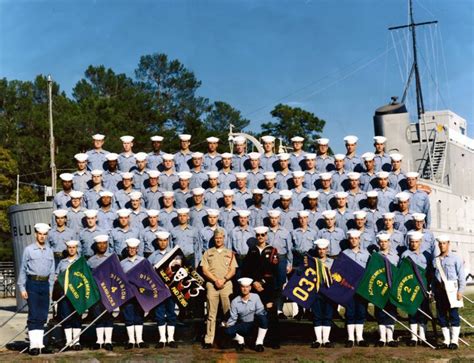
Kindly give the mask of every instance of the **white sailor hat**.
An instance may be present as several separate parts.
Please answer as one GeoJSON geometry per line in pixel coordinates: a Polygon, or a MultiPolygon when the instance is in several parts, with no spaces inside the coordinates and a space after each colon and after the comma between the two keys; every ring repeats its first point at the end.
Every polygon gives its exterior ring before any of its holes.
{"type": "Polygon", "coordinates": [[[129,238],[125,240],[125,242],[128,247],[135,248],[140,244],[140,240],[136,238],[129,238]]]}
{"type": "Polygon", "coordinates": [[[260,153],[256,152],[250,152],[252,153],[248,153],[248,156],[250,160],[256,160],[260,159],[261,155],[260,153]]]}
{"type": "Polygon", "coordinates": [[[105,234],[101,234],[99,235],[98,235],[93,238],[96,243],[103,242],[107,242],[109,238],[109,236],[105,234]]]}
{"type": "Polygon", "coordinates": [[[295,178],[301,178],[305,176],[305,172],[303,171],[299,171],[297,170],[292,172],[292,176],[295,178]]]}
{"type": "Polygon", "coordinates": [[[410,171],[412,172],[408,172],[405,174],[407,178],[417,178],[419,177],[419,173],[418,172],[410,171]]]}
{"type": "Polygon", "coordinates": [[[99,141],[104,140],[105,136],[106,135],[101,134],[97,133],[99,134],[92,135],[93,140],[97,140],[99,141]]]}
{"type": "Polygon", "coordinates": [[[253,281],[253,279],[247,277],[243,277],[243,278],[238,279],[238,284],[239,282],[240,286],[251,286],[251,285],[253,281]]]}
{"type": "Polygon", "coordinates": [[[328,247],[330,243],[330,241],[326,239],[322,238],[321,238],[314,241],[314,245],[316,245],[319,249],[323,249],[328,247]]]}
{"type": "Polygon", "coordinates": [[[376,173],[376,176],[381,179],[385,179],[389,177],[389,173],[386,171],[380,171],[376,173]]]}
{"type": "Polygon", "coordinates": [[[386,142],[387,138],[383,136],[374,136],[373,139],[375,143],[377,143],[382,144],[386,142]]]}
{"type": "Polygon", "coordinates": [[[406,192],[401,192],[396,194],[396,199],[397,197],[398,201],[408,201],[410,198],[410,194],[406,192]]]}
{"type": "Polygon", "coordinates": [[[190,210],[189,208],[180,208],[176,210],[177,214],[189,214],[190,210]]]}
{"type": "Polygon", "coordinates": [[[268,232],[269,228],[265,226],[256,226],[258,227],[254,227],[254,231],[258,234],[266,234],[268,232]]]}
{"type": "Polygon", "coordinates": [[[208,143],[217,143],[219,142],[219,138],[211,136],[212,137],[207,137],[206,140],[208,143]]]}
{"type": "Polygon", "coordinates": [[[69,173],[63,173],[59,175],[59,176],[62,181],[72,181],[74,176],[73,174],[69,173]]]}
{"type": "Polygon", "coordinates": [[[174,197],[174,192],[172,191],[164,191],[163,193],[163,197],[168,197],[166,198],[173,197],[174,197]]]}
{"type": "Polygon", "coordinates": [[[318,145],[328,145],[329,143],[329,139],[327,138],[320,138],[316,140],[318,145]]]}
{"type": "Polygon", "coordinates": [[[359,174],[361,173],[355,172],[349,172],[347,175],[350,180],[359,180],[361,175],[359,174]]]}
{"type": "Polygon", "coordinates": [[[278,156],[279,160],[281,161],[285,161],[290,159],[290,154],[288,153],[280,153],[278,156]]]}
{"type": "Polygon", "coordinates": [[[133,179],[134,174],[131,172],[123,172],[122,174],[121,172],[122,179],[133,179]]]}
{"type": "Polygon", "coordinates": [[[181,179],[186,180],[191,178],[192,176],[193,175],[189,172],[187,171],[184,171],[177,173],[179,179],[181,179]]]}
{"type": "Polygon", "coordinates": [[[241,136],[237,136],[233,138],[233,143],[236,144],[242,144],[246,143],[246,141],[245,137],[241,136]]]}
{"type": "Polygon", "coordinates": [[[69,196],[73,199],[77,199],[82,198],[84,193],[80,191],[74,190],[72,190],[69,194],[69,196]]]}
{"type": "Polygon", "coordinates": [[[98,210],[90,209],[88,209],[83,212],[86,217],[89,218],[93,218],[97,216],[98,212],[98,210]]]}
{"type": "Polygon", "coordinates": [[[237,212],[240,218],[241,217],[246,217],[250,216],[251,212],[248,210],[237,210],[237,212]]]}
{"type": "Polygon", "coordinates": [[[309,211],[305,210],[301,210],[297,212],[299,218],[300,217],[308,217],[309,215],[309,211]]]}
{"type": "Polygon", "coordinates": [[[437,236],[436,239],[438,242],[450,242],[450,237],[448,235],[444,234],[437,236]]]}
{"type": "Polygon", "coordinates": [[[403,155],[399,153],[393,153],[389,155],[392,161],[401,161],[403,159],[403,155]]]}
{"type": "Polygon", "coordinates": [[[386,233],[378,233],[376,236],[377,240],[380,241],[389,241],[390,239],[390,234],[386,233]]]}
{"type": "Polygon", "coordinates": [[[139,191],[134,191],[129,194],[130,201],[131,200],[137,200],[142,198],[142,193],[139,191]]]}
{"type": "Polygon", "coordinates": [[[328,180],[332,178],[332,174],[329,172],[324,172],[319,174],[319,178],[322,180],[328,180]]]}
{"type": "Polygon", "coordinates": [[[138,161],[145,161],[147,158],[147,154],[144,152],[139,152],[134,155],[137,162],[138,161]]]}
{"type": "Polygon", "coordinates": [[[288,199],[292,198],[292,193],[293,195],[292,191],[288,190],[280,190],[279,193],[280,198],[283,199],[288,199]]]}
{"type": "Polygon", "coordinates": [[[319,196],[319,192],[317,191],[308,191],[306,194],[306,196],[310,199],[317,199],[319,196]]]}
{"type": "Polygon", "coordinates": [[[146,212],[149,218],[150,217],[157,217],[159,215],[159,211],[155,209],[148,209],[146,212]]]}
{"type": "Polygon", "coordinates": [[[264,192],[264,190],[257,188],[253,189],[252,190],[252,194],[263,194],[264,192]]]}
{"type": "Polygon", "coordinates": [[[157,170],[148,170],[147,173],[149,176],[149,178],[157,178],[159,177],[161,173],[157,170]]]}
{"type": "Polygon", "coordinates": [[[353,135],[349,135],[345,137],[344,136],[344,140],[346,144],[354,144],[358,142],[358,137],[353,135]]]}
{"type": "Polygon", "coordinates": [[[348,194],[347,192],[343,191],[339,191],[334,194],[337,199],[346,198],[347,198],[348,194]]]}
{"type": "Polygon", "coordinates": [[[206,210],[206,211],[208,215],[209,216],[214,217],[218,217],[220,213],[219,210],[215,209],[212,209],[210,208],[206,210]]]}
{"type": "Polygon", "coordinates": [[[162,155],[162,159],[168,161],[174,160],[174,156],[173,154],[165,153],[162,155]]]}
{"type": "Polygon", "coordinates": [[[226,196],[234,196],[234,191],[231,189],[226,189],[222,191],[223,195],[226,196]]]}
{"type": "Polygon", "coordinates": [[[322,216],[327,219],[330,219],[335,218],[336,214],[336,211],[334,210],[326,210],[322,212],[322,216]]]}
{"type": "Polygon", "coordinates": [[[248,174],[247,172],[239,172],[235,173],[236,178],[238,179],[242,179],[247,178],[248,174]]]}
{"type": "Polygon", "coordinates": [[[51,228],[48,224],[44,223],[37,223],[34,225],[34,229],[36,232],[44,234],[44,233],[48,233],[48,232],[51,228]]]}
{"type": "Polygon", "coordinates": [[[351,229],[347,231],[347,235],[350,237],[354,237],[356,238],[360,237],[361,233],[359,230],[353,229],[351,229]]]}
{"type": "Polygon", "coordinates": [[[110,191],[106,190],[103,190],[99,192],[99,196],[102,197],[113,197],[114,195],[114,193],[110,191]]]}
{"type": "Polygon", "coordinates": [[[261,138],[264,143],[274,142],[275,141],[275,137],[274,136],[266,135],[267,136],[262,136],[261,138]]]}
{"type": "Polygon", "coordinates": [[[312,160],[316,159],[316,154],[314,153],[308,153],[304,155],[304,158],[307,160],[312,160]]]}
{"type": "Polygon", "coordinates": [[[201,152],[193,152],[191,156],[193,157],[191,158],[197,158],[195,159],[202,158],[204,154],[201,152]]]}
{"type": "Polygon", "coordinates": [[[162,142],[164,138],[165,137],[161,136],[156,135],[151,137],[150,136],[150,140],[153,142],[162,142]]]}
{"type": "Polygon", "coordinates": [[[362,154],[361,158],[365,161],[370,161],[374,160],[375,156],[375,154],[371,152],[367,152],[363,154],[362,154]]]}
{"type": "Polygon", "coordinates": [[[156,235],[158,239],[165,240],[167,240],[169,238],[170,234],[168,231],[159,231],[155,232],[155,234],[156,235]]]}
{"type": "Polygon", "coordinates": [[[362,219],[366,218],[367,214],[367,212],[363,210],[357,210],[359,211],[354,211],[353,214],[355,219],[362,219]]]}
{"type": "Polygon", "coordinates": [[[54,216],[58,218],[65,217],[67,216],[68,212],[67,210],[62,209],[58,209],[53,211],[54,216]]]}
{"type": "Polygon", "coordinates": [[[267,171],[269,172],[264,172],[263,174],[265,179],[275,179],[276,177],[276,173],[271,171],[267,171]]]}
{"type": "Polygon", "coordinates": [[[118,160],[118,154],[116,153],[111,153],[113,152],[106,154],[106,157],[105,155],[106,160],[111,161],[118,160]]]}
{"type": "Polygon", "coordinates": [[[120,217],[129,217],[132,212],[130,209],[123,208],[118,210],[117,209],[116,214],[120,217]]]}
{"type": "Polygon", "coordinates": [[[335,154],[334,157],[335,160],[344,160],[345,158],[345,154],[342,154],[338,153],[340,154],[335,154]]]}
{"type": "Polygon", "coordinates": [[[378,192],[375,190],[370,190],[372,191],[368,191],[366,194],[368,198],[378,197],[378,192]]]}
{"type": "Polygon", "coordinates": [[[304,138],[300,136],[295,136],[290,139],[292,143],[293,142],[303,142],[304,140],[304,138]]]}
{"type": "Polygon", "coordinates": [[[412,217],[415,221],[424,221],[426,217],[427,216],[423,213],[414,213],[413,212],[412,217]]]}
{"type": "Polygon", "coordinates": [[[70,240],[64,243],[69,247],[77,247],[79,243],[79,241],[77,240],[70,240]]]}
{"type": "Polygon", "coordinates": [[[88,157],[89,156],[85,153],[78,153],[74,155],[74,158],[79,162],[83,162],[87,161],[88,157]]]}
{"type": "Polygon", "coordinates": [[[215,179],[219,177],[219,172],[217,171],[211,171],[207,172],[207,175],[209,179],[215,179]]]}
{"type": "Polygon", "coordinates": [[[180,140],[183,141],[189,141],[191,139],[191,135],[189,134],[180,134],[179,137],[180,140]]]}
{"type": "Polygon", "coordinates": [[[267,211],[268,215],[273,218],[279,217],[281,215],[281,211],[280,210],[272,209],[267,211]]]}
{"type": "Polygon", "coordinates": [[[205,191],[202,187],[196,187],[198,188],[193,188],[192,190],[192,194],[195,195],[203,195],[205,191]]]}
{"type": "Polygon", "coordinates": [[[94,176],[102,176],[103,174],[103,170],[97,169],[95,169],[91,171],[91,175],[94,176]]]}
{"type": "Polygon", "coordinates": [[[226,159],[232,158],[233,156],[233,154],[228,152],[223,153],[221,154],[221,158],[226,159]]]}
{"type": "Polygon", "coordinates": [[[121,136],[120,139],[123,143],[129,143],[133,142],[134,138],[135,137],[128,135],[124,135],[126,136],[121,136]]]}
{"type": "Polygon", "coordinates": [[[423,233],[420,233],[422,232],[411,230],[413,231],[409,231],[407,234],[409,240],[421,240],[423,237],[423,233]]]}
{"type": "Polygon", "coordinates": [[[383,218],[386,219],[394,219],[395,217],[395,213],[391,212],[387,212],[383,214],[383,218]]]}

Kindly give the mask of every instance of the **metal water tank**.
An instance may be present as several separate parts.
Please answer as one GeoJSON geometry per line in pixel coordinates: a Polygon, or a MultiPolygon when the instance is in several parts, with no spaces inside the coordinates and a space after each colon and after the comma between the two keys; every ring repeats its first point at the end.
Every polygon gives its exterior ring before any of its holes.
{"type": "MultiPolygon", "coordinates": [[[[37,202],[12,206],[8,209],[8,213],[13,244],[14,262],[16,280],[18,279],[21,263],[23,251],[26,246],[34,242],[35,242],[34,227],[35,223],[45,223],[50,224],[52,212],[52,202],[37,202]]],[[[21,297],[17,288],[16,289],[16,294],[17,306],[22,306],[25,302],[21,297]]]]}

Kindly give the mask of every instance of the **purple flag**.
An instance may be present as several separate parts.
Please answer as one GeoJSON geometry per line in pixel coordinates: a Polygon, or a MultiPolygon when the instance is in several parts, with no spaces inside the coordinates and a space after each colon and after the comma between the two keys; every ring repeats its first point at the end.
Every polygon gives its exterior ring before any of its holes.
{"type": "Polygon", "coordinates": [[[342,252],[334,261],[331,267],[332,283],[329,287],[323,285],[320,290],[321,293],[336,303],[341,305],[345,305],[352,299],[357,287],[363,276],[365,269],[342,252]]]}
{"type": "Polygon", "coordinates": [[[97,283],[101,297],[101,301],[105,308],[110,312],[118,308],[134,296],[126,275],[123,270],[116,254],[113,254],[93,270],[93,276],[97,283]]]}
{"type": "Polygon", "coordinates": [[[136,298],[142,308],[146,312],[148,312],[167,298],[171,296],[171,294],[168,288],[157,274],[148,260],[144,259],[126,273],[127,277],[136,298]]]}

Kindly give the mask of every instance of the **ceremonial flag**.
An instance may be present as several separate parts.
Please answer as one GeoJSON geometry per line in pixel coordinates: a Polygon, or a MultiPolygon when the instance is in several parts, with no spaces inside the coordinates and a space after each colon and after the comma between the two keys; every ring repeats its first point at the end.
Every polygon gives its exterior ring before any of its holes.
{"type": "Polygon", "coordinates": [[[93,270],[93,275],[97,283],[101,296],[101,300],[105,308],[110,312],[111,312],[118,308],[134,296],[132,289],[127,281],[127,277],[122,268],[116,254],[113,254],[93,270]]]}
{"type": "Polygon", "coordinates": [[[73,263],[64,271],[58,275],[58,281],[63,289],[64,293],[71,303],[79,315],[81,315],[89,308],[100,300],[100,295],[98,287],[93,277],[92,272],[84,257],[81,257],[73,263]]]}
{"type": "Polygon", "coordinates": [[[423,286],[426,286],[425,270],[419,266],[413,265],[408,258],[403,258],[399,266],[398,270],[394,278],[393,284],[390,290],[390,301],[398,308],[413,316],[417,311],[424,299],[423,286]],[[414,270],[416,268],[416,273],[414,270]]]}
{"type": "Polygon", "coordinates": [[[345,305],[352,299],[358,285],[364,273],[364,268],[343,253],[341,253],[334,261],[331,267],[332,284],[329,286],[322,285],[319,292],[321,293],[336,303],[341,305],[345,305]]]}
{"type": "Polygon", "coordinates": [[[185,308],[189,305],[190,300],[196,298],[205,291],[204,287],[205,283],[204,279],[192,268],[186,265],[184,255],[179,246],[175,246],[172,250],[167,253],[158,263],[154,265],[154,269],[157,271],[158,275],[168,287],[171,293],[171,295],[179,305],[185,308]]]}
{"type": "Polygon", "coordinates": [[[391,277],[392,271],[395,272],[395,267],[391,265],[387,274],[387,263],[390,265],[390,262],[377,252],[375,252],[371,255],[364,274],[356,290],[356,293],[365,298],[365,299],[381,309],[384,308],[389,299],[389,295],[391,282],[391,277]]]}
{"type": "Polygon", "coordinates": [[[170,291],[164,283],[159,277],[148,260],[144,259],[126,273],[129,282],[136,298],[138,302],[144,311],[148,312],[171,295],[170,291]]]}

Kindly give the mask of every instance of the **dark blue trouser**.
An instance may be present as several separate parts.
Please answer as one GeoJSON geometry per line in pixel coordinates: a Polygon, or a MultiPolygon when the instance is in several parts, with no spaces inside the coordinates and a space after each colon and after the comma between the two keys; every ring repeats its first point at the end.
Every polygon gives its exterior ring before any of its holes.
{"type": "MultiPolygon", "coordinates": [[[[383,311],[379,308],[375,307],[374,313],[376,318],[379,325],[394,325],[394,320],[391,318],[383,311]]],[[[396,315],[397,310],[395,306],[389,302],[388,302],[385,307],[384,309],[391,315],[395,317],[396,315]]]]}
{"type": "MultiPolygon", "coordinates": [[[[101,317],[95,324],[96,328],[105,327],[113,327],[113,318],[112,313],[106,312],[105,314],[101,316],[101,317]]],[[[100,314],[102,314],[105,309],[105,308],[101,302],[99,300],[99,302],[92,306],[91,311],[92,309],[92,315],[93,319],[97,318],[100,314]]]]}
{"type": "Polygon", "coordinates": [[[255,320],[251,322],[238,322],[234,325],[226,328],[225,331],[226,334],[232,337],[234,337],[238,334],[244,337],[250,335],[256,323],[259,328],[268,329],[268,320],[266,315],[255,315],[255,320]]]}
{"type": "Polygon", "coordinates": [[[27,304],[28,302],[28,317],[27,322],[28,330],[44,330],[44,326],[47,321],[50,301],[50,292],[49,281],[35,281],[27,277],[27,279],[25,287],[28,294],[27,304]]]}
{"type": "MultiPolygon", "coordinates": [[[[71,314],[71,313],[75,311],[74,307],[71,303],[67,298],[63,298],[58,304],[58,314],[61,321],[71,314]]],[[[77,313],[69,317],[66,321],[61,324],[64,329],[73,328],[81,328],[82,324],[81,322],[81,318],[77,313]]]]}
{"type": "Polygon", "coordinates": [[[124,304],[123,304],[121,308],[124,320],[126,326],[143,325],[143,321],[144,313],[138,302],[135,297],[133,298],[124,304]]]}
{"type": "Polygon", "coordinates": [[[460,319],[459,315],[458,308],[451,308],[450,305],[449,300],[445,291],[441,289],[436,289],[435,292],[436,306],[439,324],[442,327],[447,327],[450,325],[456,327],[460,327],[460,319]]]}
{"type": "MultiPolygon", "coordinates": [[[[414,315],[410,315],[408,316],[410,325],[411,324],[427,324],[427,317],[419,311],[417,311],[414,315]]],[[[426,297],[421,304],[419,309],[425,312],[426,313],[428,313],[429,309],[429,301],[426,297]]]]}
{"type": "Polygon", "coordinates": [[[169,297],[158,305],[155,309],[155,319],[158,326],[162,326],[167,324],[170,326],[175,326],[177,318],[175,311],[175,304],[174,300],[170,297],[169,297]]]}
{"type": "Polygon", "coordinates": [[[320,294],[316,294],[316,298],[311,307],[313,314],[313,326],[332,326],[332,320],[334,307],[332,302],[324,296],[320,294]]]}
{"type": "Polygon", "coordinates": [[[287,267],[288,263],[286,255],[279,255],[279,262],[276,276],[274,280],[274,284],[276,293],[276,298],[277,310],[282,310],[283,306],[283,299],[282,292],[283,286],[286,282],[287,276],[287,267]]]}
{"type": "Polygon", "coordinates": [[[367,305],[367,301],[358,295],[354,295],[353,299],[345,306],[346,312],[345,318],[346,320],[346,324],[363,324],[366,319],[367,305]]]}

